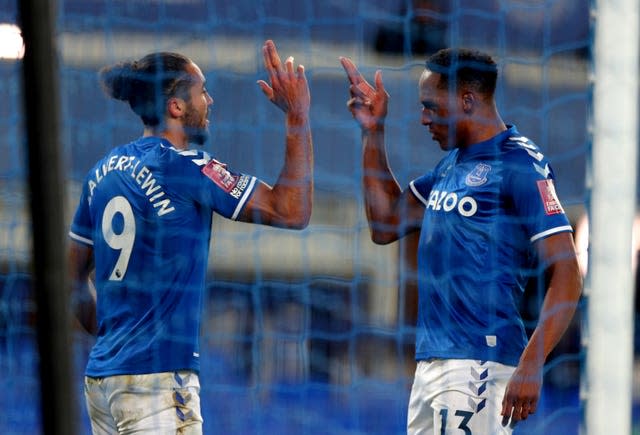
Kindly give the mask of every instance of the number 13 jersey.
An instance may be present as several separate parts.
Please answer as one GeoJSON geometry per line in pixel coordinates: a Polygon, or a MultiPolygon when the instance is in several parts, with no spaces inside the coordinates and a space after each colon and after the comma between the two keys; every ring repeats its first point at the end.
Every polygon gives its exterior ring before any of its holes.
{"type": "Polygon", "coordinates": [[[494,138],[465,149],[454,149],[430,172],[410,183],[410,189],[426,208],[418,248],[418,272],[419,300],[416,351],[416,359],[436,358],[488,360],[516,366],[527,340],[519,310],[520,301],[529,277],[535,274],[537,265],[533,243],[554,233],[573,231],[555,193],[552,171],[546,159],[535,144],[519,134],[513,125],[494,138]]]}

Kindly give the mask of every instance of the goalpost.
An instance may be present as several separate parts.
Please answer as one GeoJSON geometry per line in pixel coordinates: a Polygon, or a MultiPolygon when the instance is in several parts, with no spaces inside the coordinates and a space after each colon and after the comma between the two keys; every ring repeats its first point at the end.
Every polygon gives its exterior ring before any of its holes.
{"type": "Polygon", "coordinates": [[[601,1],[595,3],[595,26],[593,88],[593,146],[590,165],[591,172],[590,201],[590,264],[585,286],[588,305],[588,321],[586,325],[586,375],[583,396],[586,403],[584,423],[588,434],[631,434],[634,280],[630,264],[632,228],[636,207],[638,103],[638,0],[601,1]]]}
{"type": "Polygon", "coordinates": [[[26,135],[28,147],[28,173],[33,241],[32,260],[34,295],[37,306],[36,328],[39,358],[40,394],[43,434],[76,434],[76,408],[68,405],[77,401],[72,386],[72,369],[70,323],[65,254],[61,246],[65,246],[64,223],[64,211],[60,206],[64,199],[65,193],[60,141],[60,112],[58,60],[55,39],[55,13],[54,2],[42,0],[20,0],[20,19],[25,38],[26,51],[22,67],[26,135]]]}

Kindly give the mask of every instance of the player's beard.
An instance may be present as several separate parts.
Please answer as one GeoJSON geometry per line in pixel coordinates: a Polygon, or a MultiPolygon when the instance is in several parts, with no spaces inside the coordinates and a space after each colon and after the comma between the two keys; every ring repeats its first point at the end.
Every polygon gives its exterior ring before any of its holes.
{"type": "Polygon", "coordinates": [[[191,105],[190,101],[187,105],[187,109],[185,114],[183,123],[186,134],[190,143],[194,143],[198,145],[204,145],[209,138],[209,132],[206,120],[207,120],[206,112],[204,116],[191,105]]]}

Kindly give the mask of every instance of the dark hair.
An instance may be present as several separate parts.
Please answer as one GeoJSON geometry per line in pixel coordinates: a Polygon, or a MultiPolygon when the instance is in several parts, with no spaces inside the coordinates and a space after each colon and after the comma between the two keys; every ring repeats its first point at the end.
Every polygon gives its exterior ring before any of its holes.
{"type": "Polygon", "coordinates": [[[158,126],[163,120],[168,99],[175,96],[188,100],[189,94],[188,90],[192,83],[191,78],[187,71],[187,66],[192,63],[190,59],[180,54],[166,52],[150,53],[137,61],[127,61],[104,67],[99,72],[99,78],[105,92],[110,96],[119,100],[127,101],[132,109],[142,120],[145,126],[158,126]]]}
{"type": "Polygon", "coordinates": [[[476,50],[446,48],[438,51],[429,57],[426,62],[426,68],[432,72],[440,74],[439,88],[449,88],[450,77],[454,77],[456,81],[455,84],[457,88],[465,86],[473,87],[479,92],[489,96],[494,94],[496,86],[498,73],[497,64],[490,55],[476,50]]]}

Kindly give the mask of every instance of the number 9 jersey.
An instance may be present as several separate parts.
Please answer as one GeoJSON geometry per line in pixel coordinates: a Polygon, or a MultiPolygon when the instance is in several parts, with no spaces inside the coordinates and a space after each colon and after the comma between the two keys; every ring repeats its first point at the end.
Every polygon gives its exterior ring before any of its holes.
{"type": "Polygon", "coordinates": [[[171,143],[158,137],[143,137],[131,143],[115,148],[92,168],[84,180],[81,198],[73,220],[69,234],[73,240],[91,246],[94,250],[98,330],[96,343],[91,352],[85,374],[94,377],[187,370],[199,371],[199,335],[203,296],[210,243],[213,212],[235,220],[252,194],[257,178],[232,172],[225,165],[211,158],[203,151],[192,150],[180,151],[172,147],[171,143]]]}

